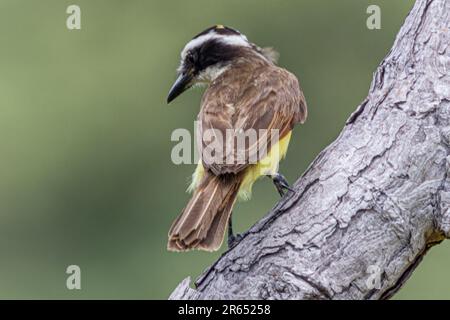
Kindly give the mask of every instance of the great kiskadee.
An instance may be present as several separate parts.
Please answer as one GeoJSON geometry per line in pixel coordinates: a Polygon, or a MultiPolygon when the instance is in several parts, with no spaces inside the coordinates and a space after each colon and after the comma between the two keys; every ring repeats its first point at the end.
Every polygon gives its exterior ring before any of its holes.
{"type": "Polygon", "coordinates": [[[238,238],[232,234],[231,223],[231,212],[237,197],[248,199],[254,182],[261,176],[269,176],[273,181],[279,193],[283,195],[285,190],[291,190],[286,180],[278,171],[278,163],[285,156],[293,127],[298,123],[303,123],[307,116],[307,106],[297,78],[291,73],[276,65],[276,53],[272,49],[259,47],[248,41],[247,37],[236,30],[217,24],[195,36],[182,50],[178,76],[168,95],[167,102],[169,103],[186,90],[196,84],[205,83],[207,87],[201,102],[201,107],[198,117],[197,137],[201,139],[199,143],[201,158],[194,173],[190,188],[193,192],[193,196],[183,211],[172,224],[168,236],[168,249],[174,251],[186,251],[192,249],[214,251],[220,249],[228,223],[229,235],[228,239],[229,245],[233,245],[238,238]],[[217,157],[218,151],[213,161],[206,161],[203,152],[212,138],[205,138],[205,133],[212,129],[216,139],[218,132],[228,142],[235,142],[237,134],[250,129],[269,133],[261,134],[253,141],[247,140],[242,144],[237,143],[217,157]],[[263,148],[267,152],[255,161],[250,161],[250,156],[261,153],[263,148]],[[276,141],[272,140],[274,131],[278,132],[276,141]],[[229,161],[224,157],[231,155],[236,157],[229,161]]]}

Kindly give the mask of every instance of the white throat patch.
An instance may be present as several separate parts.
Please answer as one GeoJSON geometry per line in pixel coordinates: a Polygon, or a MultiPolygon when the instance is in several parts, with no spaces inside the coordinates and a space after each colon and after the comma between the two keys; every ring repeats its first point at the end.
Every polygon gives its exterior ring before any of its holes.
{"type": "Polygon", "coordinates": [[[229,66],[225,65],[223,66],[212,66],[208,67],[200,73],[197,77],[197,81],[199,81],[199,83],[203,83],[203,84],[212,82],[213,81],[229,68],[229,66]]]}

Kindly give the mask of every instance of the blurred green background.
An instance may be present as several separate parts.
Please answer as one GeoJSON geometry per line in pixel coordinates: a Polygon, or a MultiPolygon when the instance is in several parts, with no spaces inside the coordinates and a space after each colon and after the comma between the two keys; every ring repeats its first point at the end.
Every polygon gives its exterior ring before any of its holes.
{"type": "MultiPolygon", "coordinates": [[[[316,155],[336,137],[349,115],[366,96],[373,72],[392,44],[396,34],[413,4],[413,0],[365,0],[193,1],[96,0],[61,1],[0,0],[0,162],[0,298],[114,298],[165,299],[183,278],[190,275],[195,277],[221,254],[194,252],[179,254],[166,251],[167,232],[172,221],[184,206],[189,196],[184,192],[194,165],[174,165],[170,159],[171,148],[177,143],[170,141],[171,132],[177,128],[193,129],[193,121],[198,111],[202,89],[188,91],[168,107],[164,101],[174,78],[181,48],[192,36],[213,24],[221,23],[241,30],[252,41],[262,46],[273,46],[281,53],[280,64],[300,77],[310,110],[307,123],[295,131],[288,156],[280,168],[291,183],[303,172],[316,155]],[[76,3],[82,9],[82,30],[70,32],[66,27],[66,6],[76,3]],[[369,4],[378,4],[382,10],[382,29],[373,31],[366,29],[366,9],[369,4]],[[82,273],[82,290],[66,290],[66,267],[72,264],[80,265],[82,273]]],[[[431,251],[396,298],[450,298],[450,278],[447,271],[450,264],[450,246],[445,242],[431,251]]],[[[264,179],[255,186],[252,202],[238,204],[234,212],[236,232],[244,231],[271,209],[279,198],[271,183],[264,179]]]]}

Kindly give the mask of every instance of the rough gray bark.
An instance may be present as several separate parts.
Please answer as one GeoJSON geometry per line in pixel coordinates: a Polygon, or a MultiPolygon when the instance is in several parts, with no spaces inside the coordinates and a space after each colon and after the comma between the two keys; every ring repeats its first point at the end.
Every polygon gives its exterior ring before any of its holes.
{"type": "Polygon", "coordinates": [[[316,158],[307,171],[294,185],[296,192],[283,198],[271,212],[244,234],[242,241],[226,253],[197,280],[195,290],[189,288],[190,279],[185,279],[171,295],[170,299],[378,299],[389,298],[403,285],[429,248],[450,236],[450,180],[448,173],[450,166],[450,0],[417,0],[399,33],[393,47],[376,71],[368,96],[348,120],[340,136],[316,158]]]}

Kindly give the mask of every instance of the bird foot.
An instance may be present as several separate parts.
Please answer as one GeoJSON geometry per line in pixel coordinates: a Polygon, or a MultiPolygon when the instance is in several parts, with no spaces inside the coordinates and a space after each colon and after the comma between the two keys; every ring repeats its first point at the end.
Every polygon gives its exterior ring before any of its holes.
{"type": "Polygon", "coordinates": [[[238,244],[243,237],[241,234],[229,234],[228,237],[228,248],[231,248],[238,244]]]}
{"type": "Polygon", "coordinates": [[[293,192],[295,192],[289,185],[285,177],[282,175],[278,173],[271,176],[273,182],[280,196],[284,196],[286,190],[293,192]]]}

